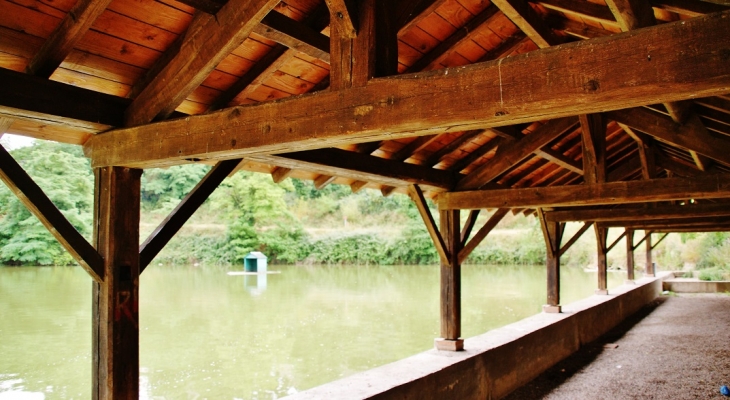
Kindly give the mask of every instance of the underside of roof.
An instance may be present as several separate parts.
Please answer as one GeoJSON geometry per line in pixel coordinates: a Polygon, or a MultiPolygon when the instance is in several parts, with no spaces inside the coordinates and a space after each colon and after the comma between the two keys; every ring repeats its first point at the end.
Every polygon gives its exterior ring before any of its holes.
{"type": "MultiPolygon", "coordinates": [[[[730,171],[730,4],[725,0],[358,0],[0,0],[0,131],[82,145],[95,167],[114,165],[140,168],[241,158],[238,168],[271,174],[275,182],[290,177],[313,180],[318,188],[334,183],[378,189],[385,195],[417,185],[432,197],[442,192],[489,191],[664,179],[725,177],[730,171]]],[[[570,207],[587,205],[580,202],[508,204],[485,201],[475,208],[506,208],[532,214],[537,207],[570,207]]],[[[651,202],[721,204],[726,193],[700,201],[688,191],[687,199],[658,196],[651,202]]],[[[620,201],[596,203],[597,208],[631,207],[620,201]]],[[[456,200],[441,208],[471,208],[456,200]]]]}

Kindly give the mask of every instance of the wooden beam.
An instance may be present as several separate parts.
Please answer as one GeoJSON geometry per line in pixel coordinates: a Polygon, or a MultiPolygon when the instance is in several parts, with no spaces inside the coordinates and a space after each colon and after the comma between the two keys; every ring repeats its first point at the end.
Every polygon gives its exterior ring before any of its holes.
{"type": "Polygon", "coordinates": [[[330,147],[352,143],[500,126],[602,111],[728,92],[730,85],[730,65],[721,55],[730,50],[730,11],[674,23],[670,23],[604,38],[567,44],[554,49],[540,50],[496,61],[453,69],[449,68],[430,73],[373,79],[367,86],[326,92],[255,105],[235,107],[225,111],[110,132],[91,138],[85,147],[94,166],[109,165],[148,166],[173,163],[186,158],[214,159],[237,158],[246,154],[288,151],[294,146],[300,149],[330,147]],[[692,59],[676,52],[676,46],[682,46],[689,34],[696,44],[692,59]],[[634,68],[595,68],[620,58],[634,68]],[[648,42],[657,44],[651,51],[651,62],[643,49],[648,42]],[[551,72],[549,79],[532,71],[549,68],[551,72]]]}
{"type": "Polygon", "coordinates": [[[584,181],[589,184],[593,184],[606,182],[606,124],[601,114],[591,114],[589,115],[582,115],[579,117],[582,130],[582,140],[584,181]]]}
{"type": "Polygon", "coordinates": [[[591,221],[602,222],[617,221],[656,220],[699,217],[719,217],[730,216],[730,207],[726,204],[698,204],[696,205],[670,206],[658,207],[650,209],[642,208],[580,209],[559,211],[546,211],[546,218],[550,221],[591,221]]]}
{"type": "Polygon", "coordinates": [[[148,265],[203,203],[228,175],[239,165],[242,160],[229,160],[218,162],[206,175],[181,201],[174,209],[158,226],[148,237],[140,247],[139,252],[139,270],[140,275],[148,265]]]}
{"type": "Polygon", "coordinates": [[[606,3],[614,15],[623,32],[655,25],[656,21],[652,8],[649,2],[644,0],[606,0],[606,3]]]}
{"type": "Polygon", "coordinates": [[[387,197],[394,193],[394,192],[396,189],[396,187],[390,186],[384,185],[386,186],[382,186],[380,190],[382,195],[385,197],[387,197]]]}
{"type": "Polygon", "coordinates": [[[730,140],[722,138],[716,135],[710,135],[701,123],[689,121],[684,125],[677,124],[670,118],[642,108],[634,108],[617,111],[607,112],[607,117],[635,129],[646,133],[664,142],[694,151],[726,164],[730,164],[730,140]]]}
{"type": "Polygon", "coordinates": [[[186,33],[177,53],[139,94],[125,112],[125,126],[136,126],[148,123],[160,116],[167,117],[178,107],[191,92],[203,82],[217,65],[246,39],[256,26],[271,9],[278,4],[279,0],[229,0],[216,15],[197,15],[186,33]]]}
{"type": "Polygon", "coordinates": [[[626,227],[636,229],[643,229],[654,230],[661,229],[665,231],[671,230],[674,227],[679,227],[686,228],[690,227],[721,226],[727,226],[730,222],[730,217],[702,217],[688,218],[670,219],[645,221],[641,220],[631,221],[610,221],[597,223],[603,227],[626,227]]]}
{"type": "Polygon", "coordinates": [[[653,7],[680,14],[692,17],[698,17],[707,14],[724,11],[730,9],[730,4],[725,0],[717,0],[714,5],[711,1],[699,1],[673,0],[650,0],[653,7]]]}
{"type": "Polygon", "coordinates": [[[461,236],[461,245],[462,249],[466,244],[467,239],[468,240],[475,225],[477,219],[480,214],[481,210],[471,210],[466,220],[462,229],[461,236]]]}
{"type": "Polygon", "coordinates": [[[651,231],[647,231],[640,241],[639,242],[634,244],[633,247],[635,251],[644,241],[646,241],[648,237],[649,238],[652,233],[651,231]]]}
{"type": "Polygon", "coordinates": [[[318,175],[314,180],[314,186],[317,190],[321,190],[323,189],[335,180],[336,176],[324,175],[318,175]]]}
{"type": "Polygon", "coordinates": [[[440,194],[438,199],[439,209],[456,209],[509,208],[523,208],[601,205],[676,200],[718,198],[730,198],[730,176],[726,174],[692,178],[669,178],[644,181],[626,181],[589,185],[577,185],[512,189],[457,192],[448,192],[440,194]]]}
{"type": "Polygon", "coordinates": [[[93,282],[92,291],[92,374],[93,378],[92,399],[139,399],[139,319],[138,315],[139,293],[139,260],[140,184],[141,170],[115,167],[107,167],[95,170],[96,180],[94,220],[96,246],[104,261],[104,282],[93,282]]]}
{"type": "Polygon", "coordinates": [[[626,231],[624,231],[621,235],[612,242],[612,244],[607,247],[606,251],[609,252],[623,239],[626,234],[626,231]]]}
{"type": "Polygon", "coordinates": [[[635,280],[634,263],[635,265],[634,252],[634,243],[633,245],[634,237],[634,230],[627,228],[624,233],[625,233],[626,241],[627,265],[627,279],[631,281],[635,280]]]}
{"type": "Polygon", "coordinates": [[[412,156],[412,155],[426,147],[438,139],[439,135],[427,135],[418,137],[408,144],[396,152],[391,155],[390,159],[396,161],[404,161],[412,156]]]}
{"type": "Polygon", "coordinates": [[[593,225],[593,221],[586,221],[583,225],[571,238],[567,243],[560,248],[560,255],[562,256],[582,235],[593,225]]]}
{"type": "Polygon", "coordinates": [[[470,141],[484,133],[484,130],[474,130],[465,132],[457,138],[452,140],[445,146],[431,154],[421,165],[433,167],[439,163],[445,157],[458,149],[466,143],[470,141]]]}
{"type": "Polygon", "coordinates": [[[9,129],[12,124],[13,124],[14,120],[10,118],[0,117],[0,139],[5,132],[6,134],[6,130],[9,129]]]}
{"type": "Polygon", "coordinates": [[[42,190],[4,148],[0,145],[0,178],[6,185],[18,198],[23,204],[49,231],[69,253],[91,276],[95,281],[100,282],[105,279],[102,257],[92,246],[74,227],[58,209],[42,190]]]}
{"type": "Polygon", "coordinates": [[[283,167],[275,167],[273,171],[271,173],[273,182],[278,184],[290,176],[293,171],[292,169],[283,167]]]}
{"type": "Polygon", "coordinates": [[[438,63],[442,58],[461,43],[468,39],[478,28],[484,24],[488,24],[493,18],[499,14],[499,10],[495,5],[490,5],[468,21],[465,25],[458,29],[447,38],[425,54],[406,70],[406,72],[418,72],[438,63]]]}
{"type": "Polygon", "coordinates": [[[358,33],[358,16],[355,8],[354,1],[346,0],[325,0],[331,15],[331,29],[336,30],[342,38],[353,39],[357,37],[358,33]]]}
{"type": "Polygon", "coordinates": [[[94,133],[108,129],[112,126],[121,126],[123,113],[130,101],[126,99],[97,92],[29,75],[6,69],[0,68],[0,117],[24,119],[52,125],[68,127],[82,131],[94,133]]]}
{"type": "Polygon", "coordinates": [[[304,23],[294,20],[275,11],[271,11],[252,31],[268,39],[276,42],[293,50],[298,51],[328,63],[330,62],[330,39],[326,36],[316,31],[304,23]]]}
{"type": "Polygon", "coordinates": [[[547,304],[544,310],[550,312],[560,312],[560,268],[561,244],[564,231],[564,224],[556,222],[550,222],[545,220],[543,210],[538,207],[537,213],[541,226],[546,246],[547,290],[547,304]]]}
{"type": "Polygon", "coordinates": [[[350,186],[352,193],[357,193],[368,184],[368,182],[362,181],[354,181],[354,182],[350,184],[350,186]]]}
{"type": "Polygon", "coordinates": [[[540,48],[545,48],[559,44],[559,40],[547,25],[525,0],[494,0],[493,3],[522,31],[540,48]]]}
{"type": "MultiPolygon", "coordinates": [[[[440,211],[440,225],[446,247],[446,252],[449,256],[446,262],[441,262],[440,273],[441,277],[440,282],[441,289],[440,300],[441,338],[449,342],[453,347],[448,350],[463,350],[463,341],[460,337],[461,333],[461,265],[458,260],[460,251],[460,219],[458,210],[440,211]]],[[[443,349],[443,345],[436,343],[437,348],[443,349]]]]}
{"type": "Polygon", "coordinates": [[[579,162],[572,159],[559,152],[554,150],[549,147],[545,146],[534,153],[541,157],[575,173],[581,175],[583,174],[583,170],[582,166],[579,162]]]}
{"type": "Polygon", "coordinates": [[[385,183],[401,186],[405,183],[412,183],[447,189],[452,188],[455,183],[456,177],[454,173],[396,161],[334,148],[285,153],[275,156],[252,156],[251,160],[269,161],[276,165],[281,165],[284,159],[297,161],[300,166],[308,165],[316,170],[317,166],[327,169],[327,173],[332,175],[345,176],[355,173],[364,180],[382,181],[384,177],[388,179],[385,183]]]}
{"type": "Polygon", "coordinates": [[[427,230],[432,240],[441,259],[442,263],[448,264],[451,255],[447,252],[447,248],[443,238],[437,227],[422,191],[418,185],[411,185],[409,188],[409,195],[414,202],[423,220],[427,230]]]}
{"type": "Polygon", "coordinates": [[[568,117],[550,121],[537,129],[531,134],[526,136],[518,141],[513,142],[501,147],[499,152],[493,159],[471,172],[465,177],[461,179],[457,185],[457,190],[476,189],[490,182],[506,171],[526,158],[573,127],[577,122],[576,118],[568,117]]]}
{"type": "Polygon", "coordinates": [[[458,263],[462,264],[465,260],[496,226],[504,217],[509,211],[509,209],[502,208],[496,210],[482,227],[477,232],[474,236],[460,251],[458,255],[458,263]]]}
{"type": "Polygon", "coordinates": [[[94,22],[107,7],[111,0],[78,0],[34,56],[29,62],[26,71],[30,74],[45,78],[49,78],[73,49],[78,42],[87,32],[94,22]]]}
{"type": "Polygon", "coordinates": [[[597,278],[598,278],[596,294],[606,295],[608,294],[607,285],[607,254],[608,250],[606,244],[608,229],[601,227],[597,224],[594,224],[594,228],[596,236],[597,248],[597,278]]]}

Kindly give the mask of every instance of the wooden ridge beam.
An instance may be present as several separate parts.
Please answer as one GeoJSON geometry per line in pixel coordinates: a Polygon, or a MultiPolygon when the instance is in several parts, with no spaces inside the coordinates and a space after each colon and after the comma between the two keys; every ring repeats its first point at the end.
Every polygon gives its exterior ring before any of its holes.
{"type": "Polygon", "coordinates": [[[0,145],[0,178],[32,214],[37,217],[40,221],[59,242],[96,282],[103,282],[105,277],[104,270],[104,260],[97,250],[84,238],[45,194],[42,190],[3,147],[0,145]]]}
{"type": "Polygon", "coordinates": [[[510,168],[519,163],[539,149],[543,147],[576,125],[578,119],[571,117],[568,117],[550,121],[537,129],[532,133],[518,140],[501,147],[499,152],[493,159],[479,167],[460,180],[457,186],[457,190],[461,190],[476,189],[490,182],[506,171],[510,168]]]}
{"type": "Polygon", "coordinates": [[[587,185],[577,185],[477,191],[455,192],[448,192],[440,194],[438,199],[439,209],[519,208],[602,205],[691,199],[730,198],[730,174],[691,178],[669,178],[638,181],[626,181],[587,185]]]}
{"type": "Polygon", "coordinates": [[[545,48],[559,44],[560,40],[550,29],[540,16],[532,8],[526,0],[494,0],[493,4],[497,6],[506,16],[540,48],[545,48]]]}
{"type": "Polygon", "coordinates": [[[328,63],[330,62],[330,39],[326,36],[310,27],[306,24],[292,19],[276,11],[272,11],[262,19],[261,23],[254,28],[254,32],[264,37],[287,47],[293,50],[298,51],[328,63]]]}
{"type": "Polygon", "coordinates": [[[695,205],[672,206],[670,207],[664,206],[650,209],[642,208],[582,209],[549,211],[546,212],[546,218],[551,221],[591,221],[602,222],[617,221],[656,220],[701,217],[719,217],[730,216],[730,207],[726,204],[699,204],[695,205]]]}
{"type": "Polygon", "coordinates": [[[149,264],[195,212],[228,175],[239,165],[242,160],[238,159],[219,161],[205,176],[181,201],[174,209],[157,227],[140,246],[139,255],[139,262],[140,274],[149,264]]]}
{"type": "Polygon", "coordinates": [[[496,210],[482,227],[475,234],[458,253],[458,258],[459,264],[462,264],[465,260],[473,251],[487,236],[505,216],[510,210],[505,208],[501,208],[496,210]]]}
{"type": "Polygon", "coordinates": [[[694,151],[730,166],[730,140],[722,138],[716,135],[710,135],[702,124],[697,120],[691,119],[683,125],[678,124],[668,117],[643,108],[633,108],[608,112],[606,117],[650,135],[661,141],[680,147],[689,151],[694,151]]]}
{"type": "Polygon", "coordinates": [[[203,82],[217,65],[246,39],[261,20],[278,4],[279,0],[230,0],[214,16],[197,14],[185,34],[179,50],[139,94],[125,112],[125,126],[136,126],[146,124],[161,116],[166,118],[180,105],[191,92],[203,82]]]}
{"type": "Polygon", "coordinates": [[[441,262],[447,264],[450,256],[443,238],[438,229],[422,191],[418,185],[410,185],[409,187],[408,194],[414,202],[423,220],[427,230],[432,240],[441,259],[441,262]]]}
{"type": "Polygon", "coordinates": [[[111,0],[79,0],[66,15],[50,36],[44,43],[36,54],[29,62],[26,71],[30,74],[45,78],[49,78],[73,49],[78,42],[87,32],[94,22],[108,6],[111,0]]]}
{"type": "Polygon", "coordinates": [[[730,92],[730,65],[722,54],[730,51],[730,11],[587,41],[576,42],[490,62],[424,73],[373,79],[366,86],[305,96],[248,106],[241,106],[214,113],[113,131],[92,137],[84,147],[94,166],[109,165],[142,166],[169,165],[187,158],[214,159],[237,158],[246,154],[283,152],[294,148],[319,148],[361,142],[501,126],[596,112],[730,92]],[[675,50],[685,42],[691,36],[695,45],[692,57],[675,50]],[[634,68],[595,68],[618,58],[634,68]],[[651,50],[651,61],[642,49],[648,42],[657,44],[651,50]],[[531,71],[551,69],[549,78],[531,71]]]}

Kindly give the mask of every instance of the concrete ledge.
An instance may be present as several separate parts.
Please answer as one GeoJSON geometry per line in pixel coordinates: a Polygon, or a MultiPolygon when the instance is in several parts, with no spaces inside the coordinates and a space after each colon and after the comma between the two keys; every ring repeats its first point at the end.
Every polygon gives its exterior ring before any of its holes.
{"type": "Polygon", "coordinates": [[[641,278],[631,285],[624,285],[612,290],[610,295],[595,295],[580,301],[563,306],[563,313],[542,313],[464,341],[464,352],[442,352],[432,350],[299,393],[285,398],[291,400],[324,399],[499,399],[533,379],[548,368],[578,350],[580,346],[596,339],[658,296],[662,289],[662,279],[670,277],[670,273],[664,273],[655,278],[641,278]]]}
{"type": "Polygon", "coordinates": [[[663,282],[663,289],[677,293],[717,293],[730,292],[730,281],[703,281],[695,279],[683,279],[668,279],[663,282]]]}

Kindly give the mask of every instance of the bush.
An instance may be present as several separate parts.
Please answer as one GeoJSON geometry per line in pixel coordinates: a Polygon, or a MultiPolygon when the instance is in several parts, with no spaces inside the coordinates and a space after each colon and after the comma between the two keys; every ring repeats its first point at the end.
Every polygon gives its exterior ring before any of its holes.
{"type": "Polygon", "coordinates": [[[704,269],[699,272],[699,279],[705,281],[721,281],[725,279],[725,275],[724,271],[718,268],[712,268],[708,269],[704,269]]]}

